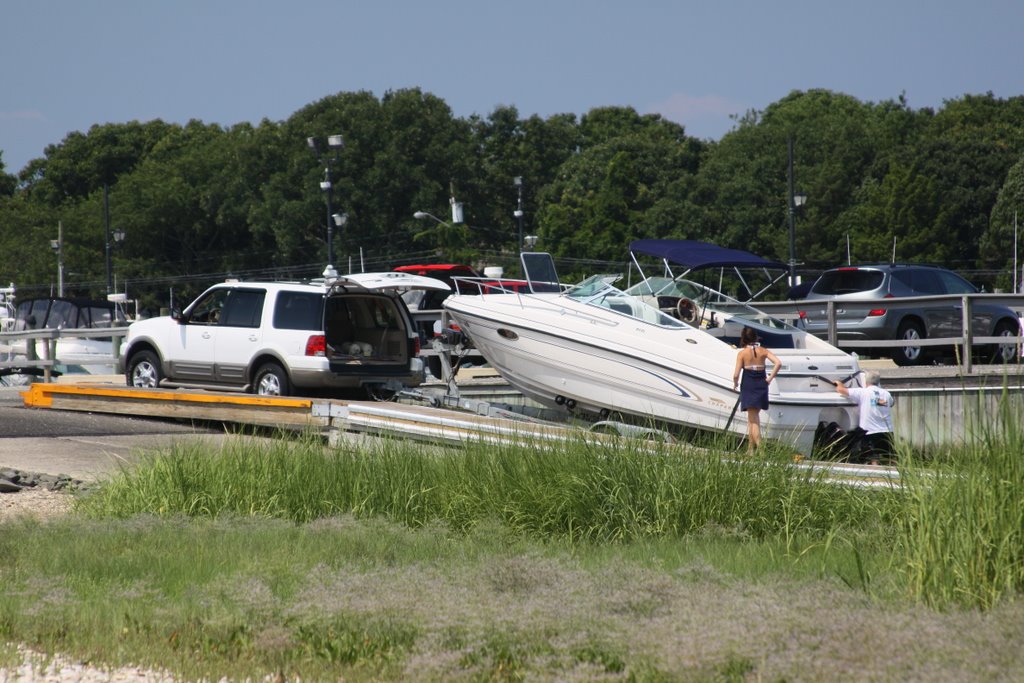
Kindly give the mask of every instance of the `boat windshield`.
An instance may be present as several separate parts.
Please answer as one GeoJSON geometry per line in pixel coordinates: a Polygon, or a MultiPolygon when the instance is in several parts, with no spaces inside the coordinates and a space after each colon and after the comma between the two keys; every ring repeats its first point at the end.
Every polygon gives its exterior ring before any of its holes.
{"type": "Polygon", "coordinates": [[[686,279],[655,276],[646,279],[627,289],[625,293],[643,300],[648,300],[662,310],[686,311],[685,302],[681,307],[680,302],[691,301],[695,308],[692,313],[695,320],[709,321],[716,317],[718,322],[729,320],[754,324],[759,327],[795,333],[798,329],[781,320],[727,295],[686,279]]]}
{"type": "Polygon", "coordinates": [[[566,292],[565,296],[590,305],[614,311],[641,321],[666,327],[681,328],[688,326],[677,319],[664,313],[643,300],[615,287],[611,283],[619,279],[622,275],[596,275],[588,278],[566,292]]]}

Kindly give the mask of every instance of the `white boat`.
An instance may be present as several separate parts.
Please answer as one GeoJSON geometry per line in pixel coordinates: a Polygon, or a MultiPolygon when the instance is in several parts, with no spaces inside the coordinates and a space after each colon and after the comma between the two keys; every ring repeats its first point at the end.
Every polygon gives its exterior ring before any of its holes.
{"type": "MultiPolygon", "coordinates": [[[[117,356],[110,336],[101,336],[93,330],[104,330],[127,325],[123,312],[111,301],[58,297],[36,297],[18,301],[16,306],[9,306],[9,315],[3,322],[4,332],[29,332],[37,330],[60,330],[60,336],[53,342],[54,362],[53,371],[57,373],[115,374],[117,356]],[[75,330],[86,332],[90,336],[77,336],[75,330]]],[[[27,383],[42,371],[29,358],[49,360],[51,346],[47,339],[25,338],[21,336],[0,346],[0,360],[5,361],[6,384],[27,383]],[[25,362],[24,367],[16,367],[19,362],[25,362]]]]}
{"type": "Polygon", "coordinates": [[[619,275],[595,275],[564,291],[558,284],[552,258],[545,253],[525,253],[520,257],[531,291],[491,291],[468,295],[459,289],[443,303],[449,314],[495,369],[516,389],[544,405],[570,412],[587,412],[602,420],[620,413],[658,424],[666,423],[713,431],[746,434],[746,414],[738,410],[738,395],[731,387],[737,349],[731,342],[744,325],[756,329],[783,364],[770,389],[770,410],[762,416],[762,432],[767,438],[790,443],[801,453],[810,455],[819,426],[834,423],[846,431],[856,426],[854,408],[834,390],[831,380],[847,379],[859,370],[856,358],[811,335],[736,300],[691,281],[668,280],[696,305],[697,314],[686,313],[689,323],[660,309],[658,302],[677,312],[685,309],[666,291],[654,293],[651,288],[660,283],[644,281],[627,293],[612,285],[619,275]]]}

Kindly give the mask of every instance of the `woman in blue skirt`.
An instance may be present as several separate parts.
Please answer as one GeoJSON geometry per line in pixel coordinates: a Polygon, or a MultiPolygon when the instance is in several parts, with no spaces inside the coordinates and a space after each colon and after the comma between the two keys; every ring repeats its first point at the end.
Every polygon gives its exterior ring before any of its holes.
{"type": "Polygon", "coordinates": [[[760,424],[760,411],[769,409],[769,386],[779,371],[781,364],[778,358],[771,351],[760,347],[756,330],[745,326],[741,332],[740,341],[741,347],[737,354],[733,378],[735,391],[739,386],[740,396],[740,406],[747,414],[748,452],[761,444],[760,424]],[[771,373],[766,375],[766,361],[770,361],[772,365],[771,373]],[[742,370],[742,383],[740,380],[742,370]]]}

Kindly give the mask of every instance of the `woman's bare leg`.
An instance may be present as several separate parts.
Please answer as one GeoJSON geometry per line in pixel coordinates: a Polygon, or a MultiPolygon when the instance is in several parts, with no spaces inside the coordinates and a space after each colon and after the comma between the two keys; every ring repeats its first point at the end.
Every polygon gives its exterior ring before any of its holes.
{"type": "Polygon", "coordinates": [[[752,450],[760,445],[761,440],[760,425],[760,410],[756,408],[747,409],[748,421],[748,450],[752,450]]]}

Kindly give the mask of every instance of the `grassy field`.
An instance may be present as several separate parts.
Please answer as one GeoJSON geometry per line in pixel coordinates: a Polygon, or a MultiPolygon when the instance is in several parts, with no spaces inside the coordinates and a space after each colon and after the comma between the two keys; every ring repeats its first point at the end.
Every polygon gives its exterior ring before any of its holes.
{"type": "MultiPolygon", "coordinates": [[[[252,441],[214,452],[185,448],[153,455],[77,499],[75,515],[53,522],[26,520],[3,525],[0,551],[0,640],[105,666],[131,663],[172,672],[181,679],[394,680],[638,680],[642,681],[849,680],[1019,680],[1024,678],[1024,608],[1017,599],[1024,583],[1024,439],[1014,426],[923,464],[910,452],[900,454],[904,488],[882,490],[829,485],[770,448],[752,458],[723,458],[713,443],[703,448],[622,441],[612,447],[578,441],[555,449],[474,444],[448,449],[396,441],[326,451],[318,439],[252,441]]],[[[0,651],[0,665],[17,657],[11,644],[0,651]]]]}

